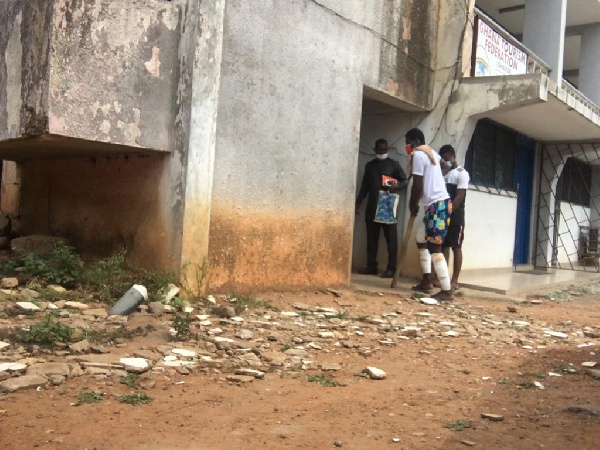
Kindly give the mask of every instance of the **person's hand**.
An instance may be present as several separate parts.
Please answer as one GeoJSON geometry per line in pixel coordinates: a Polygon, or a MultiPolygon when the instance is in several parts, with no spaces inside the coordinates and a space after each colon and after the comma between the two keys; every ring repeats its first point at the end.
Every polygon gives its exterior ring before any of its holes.
{"type": "Polygon", "coordinates": [[[410,212],[412,216],[416,217],[418,215],[418,211],[419,211],[418,205],[411,205],[410,208],[410,212]]]}

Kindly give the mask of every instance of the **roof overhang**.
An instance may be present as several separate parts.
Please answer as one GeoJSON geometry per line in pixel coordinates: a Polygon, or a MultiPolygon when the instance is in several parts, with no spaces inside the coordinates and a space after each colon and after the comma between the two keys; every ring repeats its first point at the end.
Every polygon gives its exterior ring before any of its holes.
{"type": "Polygon", "coordinates": [[[600,139],[600,108],[587,99],[571,86],[559,87],[549,78],[541,74],[495,77],[464,78],[461,89],[465,92],[461,97],[483,106],[468,108],[473,111],[472,118],[489,118],[537,141],[550,142],[590,141],[600,139]],[[482,103],[481,96],[488,96],[488,101],[482,103]]]}

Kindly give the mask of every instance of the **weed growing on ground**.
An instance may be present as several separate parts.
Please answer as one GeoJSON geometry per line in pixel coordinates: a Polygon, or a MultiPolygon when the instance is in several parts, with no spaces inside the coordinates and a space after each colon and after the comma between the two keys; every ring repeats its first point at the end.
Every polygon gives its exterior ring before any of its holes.
{"type": "Polygon", "coordinates": [[[166,272],[156,269],[148,270],[143,271],[143,275],[142,284],[148,289],[149,302],[161,302],[164,298],[164,289],[170,284],[177,284],[177,279],[174,273],[170,272],[166,272]]]}
{"type": "Polygon", "coordinates": [[[335,318],[339,319],[344,320],[349,318],[349,312],[347,311],[341,311],[343,312],[339,312],[334,318],[335,318]]]}
{"type": "Polygon", "coordinates": [[[104,398],[104,393],[97,392],[93,391],[83,391],[78,394],[77,399],[75,406],[79,406],[83,404],[87,404],[98,403],[104,398]]]}
{"type": "Polygon", "coordinates": [[[131,405],[144,404],[151,402],[153,398],[145,393],[141,392],[137,392],[135,393],[129,394],[117,397],[117,400],[122,403],[126,403],[131,405]]]}
{"type": "Polygon", "coordinates": [[[551,300],[552,301],[561,301],[568,300],[572,299],[572,295],[570,291],[566,290],[564,291],[558,291],[552,292],[546,295],[547,299],[551,300]]]}
{"type": "Polygon", "coordinates": [[[122,249],[107,258],[97,261],[90,265],[86,271],[84,278],[84,282],[87,288],[94,291],[101,301],[112,303],[125,292],[127,291],[132,283],[127,274],[124,267],[126,251],[122,249]]]}
{"type": "Polygon", "coordinates": [[[322,374],[317,375],[308,375],[308,382],[313,382],[318,383],[325,387],[345,387],[346,385],[336,381],[332,379],[332,375],[322,374]]]}
{"type": "Polygon", "coordinates": [[[192,334],[190,330],[191,323],[192,321],[189,314],[184,314],[174,313],[172,319],[172,326],[176,333],[175,339],[180,340],[187,340],[191,338],[192,334]]]}
{"type": "Polygon", "coordinates": [[[137,386],[139,381],[139,377],[138,375],[133,373],[130,373],[120,379],[120,383],[125,385],[131,388],[133,388],[137,386]]]}
{"type": "Polygon", "coordinates": [[[524,380],[523,382],[519,383],[516,385],[524,389],[531,389],[536,388],[536,385],[534,381],[530,380],[524,380]]]}
{"type": "Polygon", "coordinates": [[[132,329],[128,329],[124,325],[112,331],[108,331],[104,329],[95,330],[93,329],[89,329],[83,330],[85,337],[89,342],[98,343],[107,343],[110,345],[114,345],[118,339],[131,339],[137,336],[145,336],[157,329],[151,325],[147,325],[144,327],[140,327],[132,329]]]}
{"type": "Polygon", "coordinates": [[[455,431],[462,431],[465,429],[474,427],[473,426],[473,425],[470,421],[461,419],[460,419],[456,421],[455,422],[444,425],[444,428],[451,429],[455,431]]]}
{"type": "Polygon", "coordinates": [[[565,363],[561,363],[557,365],[556,365],[554,369],[556,369],[554,371],[558,373],[573,374],[578,374],[579,370],[571,365],[565,363]]]}
{"type": "Polygon", "coordinates": [[[59,243],[52,250],[50,258],[45,258],[35,253],[26,253],[21,258],[21,263],[24,268],[23,272],[30,276],[39,278],[47,283],[54,283],[70,287],[73,287],[78,280],[80,280],[84,272],[84,263],[80,256],[76,253],[74,248],[64,243],[59,243]]]}
{"type": "Polygon", "coordinates": [[[501,377],[498,381],[497,384],[509,384],[510,382],[510,380],[509,379],[505,377],[501,377]]]}
{"type": "Polygon", "coordinates": [[[183,265],[181,273],[182,273],[182,286],[186,294],[186,297],[192,299],[197,299],[198,297],[204,290],[208,273],[208,264],[205,259],[202,264],[196,263],[187,263],[183,265]]]}
{"type": "Polygon", "coordinates": [[[21,342],[34,344],[49,345],[55,342],[69,342],[75,330],[68,326],[59,322],[54,322],[51,315],[46,315],[41,321],[36,324],[30,326],[22,331],[21,332],[18,337],[21,342]]]}
{"type": "Polygon", "coordinates": [[[233,305],[236,315],[240,315],[249,310],[256,310],[263,309],[267,311],[272,311],[279,312],[281,309],[264,300],[259,300],[255,298],[253,294],[248,294],[242,295],[234,292],[227,297],[229,301],[233,305]]]}

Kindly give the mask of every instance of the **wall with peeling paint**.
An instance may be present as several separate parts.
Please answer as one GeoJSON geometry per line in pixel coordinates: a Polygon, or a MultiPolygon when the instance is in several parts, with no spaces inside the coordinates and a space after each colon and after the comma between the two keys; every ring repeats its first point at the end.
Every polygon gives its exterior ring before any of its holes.
{"type": "Polygon", "coordinates": [[[354,219],[354,205],[363,89],[365,85],[384,92],[391,98],[415,108],[430,108],[434,41],[427,40],[435,36],[437,2],[373,1],[262,0],[250,2],[231,0],[226,3],[223,51],[209,245],[209,286],[225,290],[233,288],[281,287],[346,284],[349,278],[354,219]],[[417,37],[422,31],[410,33],[406,28],[414,19],[425,29],[432,28],[428,36],[417,37]],[[409,20],[402,20],[402,13],[409,14],[409,20]]]}

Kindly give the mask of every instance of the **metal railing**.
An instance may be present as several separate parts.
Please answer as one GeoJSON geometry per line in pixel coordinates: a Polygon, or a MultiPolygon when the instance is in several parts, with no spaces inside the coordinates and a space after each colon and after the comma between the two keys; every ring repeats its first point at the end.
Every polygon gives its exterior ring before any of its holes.
{"type": "Polygon", "coordinates": [[[600,116],[600,107],[593,101],[587,97],[578,89],[574,86],[567,80],[563,79],[561,88],[565,90],[568,96],[572,97],[579,102],[592,111],[596,115],[600,116]]]}
{"type": "MultiPolygon", "coordinates": [[[[475,11],[475,15],[479,19],[475,21],[475,27],[479,26],[477,21],[482,20],[507,41],[528,55],[527,73],[531,74],[536,73],[541,73],[547,76],[551,71],[551,67],[538,56],[524,45],[507,30],[478,8],[476,6],[475,11]]],[[[474,30],[474,41],[475,43],[478,31],[476,27],[474,30]]],[[[473,52],[473,65],[475,62],[475,52],[473,52]]]]}

